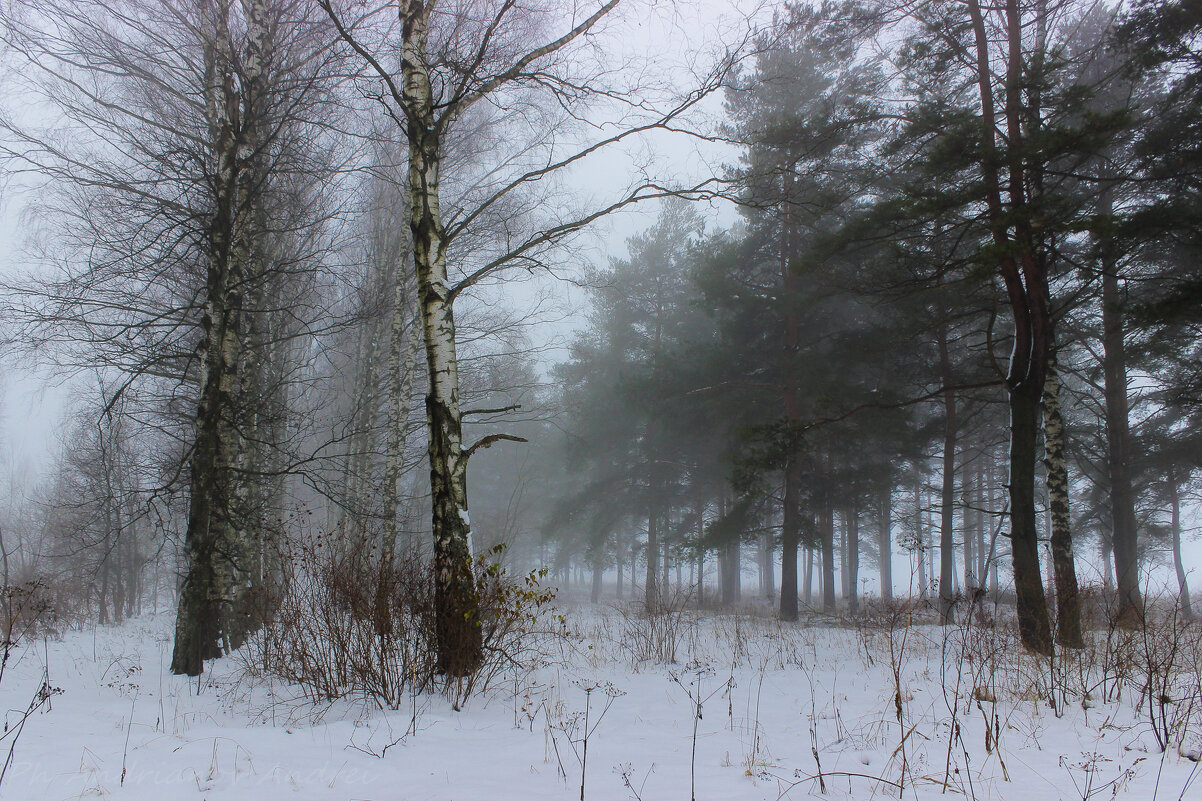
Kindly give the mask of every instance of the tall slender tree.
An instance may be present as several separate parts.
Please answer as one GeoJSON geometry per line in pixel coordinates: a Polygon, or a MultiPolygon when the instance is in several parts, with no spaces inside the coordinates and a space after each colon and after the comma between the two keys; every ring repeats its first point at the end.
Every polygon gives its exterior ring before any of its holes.
{"type": "Polygon", "coordinates": [[[587,10],[574,9],[565,26],[557,4],[522,6],[510,0],[438,3],[402,0],[384,5],[320,1],[342,36],[384,86],[383,100],[408,142],[407,208],[428,377],[426,407],[431,492],[439,670],[452,677],[473,672],[482,658],[478,600],[473,576],[467,491],[467,463],[472,453],[513,435],[493,433],[468,446],[464,445],[454,303],[459,297],[507,266],[538,266],[541,254],[612,209],[643,199],[675,193],[654,182],[638,183],[616,201],[586,213],[542,220],[515,235],[510,203],[540,181],[637,132],[667,128],[722,83],[725,65],[704,78],[700,87],[658,113],[630,87],[601,86],[608,72],[604,65],[582,68],[580,44],[598,31],[619,0],[593,3],[587,10]],[[497,171],[494,164],[476,177],[476,190],[456,199],[457,213],[443,211],[445,168],[454,164],[457,127],[468,115],[499,113],[497,128],[509,127],[506,136],[536,136],[534,145],[497,171]],[[559,124],[544,112],[561,107],[578,116],[589,101],[604,97],[642,118],[566,153],[546,140],[546,126],[559,124]],[[492,253],[480,259],[455,280],[448,269],[448,255],[459,240],[468,240],[499,214],[507,221],[492,253]],[[399,72],[380,54],[395,45],[401,53],[399,72]],[[384,9],[398,17],[399,31],[385,21],[384,9]],[[540,106],[533,98],[541,90],[554,102],[540,106]],[[535,40],[554,23],[561,32],[535,40]]]}

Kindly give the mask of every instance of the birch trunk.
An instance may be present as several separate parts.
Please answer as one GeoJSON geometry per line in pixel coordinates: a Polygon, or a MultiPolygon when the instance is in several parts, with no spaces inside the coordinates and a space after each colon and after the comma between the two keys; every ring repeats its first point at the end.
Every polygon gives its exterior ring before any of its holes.
{"type": "Polygon", "coordinates": [[[238,597],[247,584],[246,544],[239,531],[234,508],[239,442],[235,420],[241,341],[241,320],[245,274],[249,250],[246,216],[249,177],[242,163],[247,144],[241,141],[237,120],[248,104],[239,96],[230,64],[229,0],[215,0],[206,5],[206,18],[212,38],[205,46],[206,93],[210,141],[214,162],[214,213],[209,222],[205,309],[202,317],[203,337],[199,348],[203,370],[195,439],[190,463],[191,477],[190,507],[185,542],[186,574],[180,596],[171,669],[176,674],[200,675],[205,659],[214,658],[231,645],[230,634],[246,628],[233,620],[238,597]]]}
{"type": "MultiPolygon", "coordinates": [[[[235,168],[236,172],[233,238],[233,265],[228,291],[237,295],[233,332],[237,335],[263,307],[265,298],[270,301],[279,278],[270,274],[265,234],[267,225],[263,198],[267,176],[265,157],[267,86],[267,66],[273,44],[272,27],[267,18],[267,0],[240,0],[245,26],[246,47],[239,53],[241,67],[235,92],[235,168]],[[242,308],[251,286],[260,287],[257,307],[242,308]]],[[[269,318],[260,327],[268,344],[256,383],[250,386],[254,413],[261,421],[253,442],[237,429],[229,432],[234,455],[232,512],[229,530],[234,576],[224,645],[231,650],[240,647],[261,621],[263,507],[273,493],[265,475],[271,473],[273,418],[284,411],[276,406],[273,395],[280,383],[274,380],[273,327],[269,318]],[[254,472],[241,470],[242,456],[249,448],[254,458],[254,472]],[[253,504],[246,504],[250,489],[254,491],[253,504]]],[[[234,357],[239,363],[232,416],[237,420],[245,416],[245,382],[241,369],[247,345],[246,338],[233,341],[234,357]]]]}
{"type": "Polygon", "coordinates": [[[1057,642],[1061,645],[1074,648],[1084,647],[1079,592],[1075,568],[1072,542],[1067,461],[1065,450],[1066,438],[1060,404],[1061,384],[1055,348],[1050,351],[1042,403],[1043,407],[1046,480],[1049,499],[1049,511],[1051,531],[1051,550],[1056,602],[1057,628],[1057,642]]]}
{"type": "MultiPolygon", "coordinates": [[[[265,601],[270,601],[279,569],[270,541],[272,519],[280,519],[284,464],[281,455],[286,436],[288,402],[287,391],[288,331],[280,313],[285,277],[271,268],[261,233],[267,228],[258,206],[249,210],[252,226],[248,235],[244,329],[239,368],[240,394],[237,400],[241,435],[235,499],[235,518],[248,580],[247,590],[236,601],[239,616],[248,628],[230,636],[235,648],[249,630],[260,625],[265,601]]],[[[262,166],[251,163],[253,174],[261,175],[262,166]]]]}
{"type": "MultiPolygon", "coordinates": [[[[278,596],[283,579],[282,549],[275,546],[271,538],[275,532],[283,529],[287,458],[285,447],[289,440],[289,432],[292,386],[286,377],[291,365],[296,363],[297,349],[292,338],[294,332],[285,316],[276,313],[272,346],[269,360],[272,391],[269,396],[269,406],[272,410],[268,426],[269,453],[265,461],[270,474],[265,481],[267,486],[264,513],[268,516],[260,527],[259,548],[262,584],[266,597],[270,601],[278,596]]],[[[283,304],[277,294],[272,309],[281,309],[283,304]]]]}
{"type": "Polygon", "coordinates": [[[377,631],[382,637],[392,633],[392,619],[388,605],[393,582],[398,534],[398,517],[400,509],[400,481],[406,445],[406,428],[410,411],[415,369],[420,347],[420,328],[414,315],[408,314],[406,286],[403,275],[399,270],[395,279],[391,321],[388,368],[389,372],[389,424],[384,476],[383,513],[384,524],[378,570],[375,623],[377,631]],[[407,318],[410,325],[407,340],[405,330],[407,318]]]}
{"type": "MultiPolygon", "coordinates": [[[[359,339],[356,354],[355,393],[351,419],[352,434],[344,473],[345,482],[343,526],[349,536],[359,541],[363,536],[368,513],[371,507],[371,456],[379,404],[378,400],[377,359],[381,322],[378,315],[373,315],[366,323],[359,339]]],[[[378,288],[382,281],[372,281],[372,286],[378,288]]]]}
{"type": "Polygon", "coordinates": [[[271,335],[262,314],[266,301],[261,262],[257,261],[248,268],[247,282],[249,289],[244,317],[245,337],[240,356],[239,372],[241,393],[238,399],[243,445],[239,454],[236,505],[237,517],[241,528],[250,527],[256,534],[254,551],[247,559],[250,582],[255,587],[261,587],[262,573],[261,569],[262,549],[257,534],[262,528],[265,502],[264,480],[258,475],[268,469],[265,460],[269,430],[269,410],[267,406],[269,345],[271,335]]]}
{"type": "Polygon", "coordinates": [[[400,510],[400,482],[407,442],[407,426],[412,404],[413,387],[418,357],[421,347],[421,329],[407,308],[407,295],[403,283],[398,280],[395,296],[390,342],[389,361],[390,388],[389,393],[389,426],[385,468],[384,504],[383,515],[385,523],[384,540],[381,551],[381,568],[389,573],[392,569],[398,540],[398,518],[400,510]],[[406,319],[409,323],[406,337],[406,319]]]}
{"type": "Polygon", "coordinates": [[[408,210],[429,383],[426,404],[432,515],[437,662],[440,673],[456,678],[472,674],[482,659],[482,638],[478,596],[472,565],[466,477],[467,457],[463,448],[455,319],[447,270],[445,230],[440,205],[440,173],[442,162],[442,124],[436,119],[427,58],[429,6],[419,0],[400,0],[399,11],[402,29],[402,88],[409,147],[408,186],[408,210]]]}

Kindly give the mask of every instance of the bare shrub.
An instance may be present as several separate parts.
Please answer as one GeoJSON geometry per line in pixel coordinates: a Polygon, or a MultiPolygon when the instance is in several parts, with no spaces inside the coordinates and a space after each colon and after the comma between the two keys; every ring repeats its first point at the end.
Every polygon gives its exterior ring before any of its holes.
{"type": "Polygon", "coordinates": [[[0,587],[0,634],[3,638],[0,657],[0,680],[13,653],[28,639],[47,629],[52,629],[58,618],[57,607],[50,595],[49,584],[40,580],[31,580],[22,583],[0,587]]]}
{"type": "Polygon", "coordinates": [[[622,644],[636,666],[641,663],[668,664],[677,662],[677,652],[690,627],[695,621],[695,615],[689,609],[692,596],[691,588],[679,587],[674,589],[660,588],[650,603],[617,607],[623,619],[622,644]]]}
{"type": "Polygon", "coordinates": [[[1202,629],[1185,619],[1180,613],[1180,606],[1176,604],[1164,611],[1150,606],[1146,611],[1146,619],[1134,638],[1134,654],[1131,681],[1139,696],[1138,707],[1145,715],[1161,752],[1174,748],[1182,755],[1198,761],[1199,742],[1189,741],[1202,727],[1202,682],[1199,678],[1199,651],[1202,647],[1202,629]]]}
{"type": "Polygon", "coordinates": [[[0,681],[12,656],[32,639],[48,636],[57,637],[62,627],[84,621],[89,615],[87,592],[76,582],[40,576],[34,576],[23,580],[0,586],[0,661],[0,681]]]}
{"type": "Polygon", "coordinates": [[[474,567],[481,610],[480,620],[485,657],[479,669],[471,675],[446,679],[439,675],[436,650],[434,587],[430,562],[412,553],[398,559],[392,572],[382,573],[366,538],[354,538],[351,545],[319,537],[312,542],[288,545],[280,558],[281,577],[273,597],[262,597],[264,626],[251,637],[243,655],[246,669],[253,675],[268,675],[296,684],[311,701],[326,702],[347,698],[371,701],[386,709],[398,709],[421,693],[444,690],[457,709],[473,692],[484,691],[501,673],[539,663],[541,637],[564,620],[549,608],[555,593],[539,584],[546,571],[536,571],[514,580],[498,562],[504,546],[498,546],[477,557],[474,567]]]}
{"type": "MultiPolygon", "coordinates": [[[[2,682],[11,658],[33,638],[57,633],[57,627],[64,619],[63,610],[77,608],[73,602],[84,596],[68,592],[69,586],[37,578],[0,586],[0,634],[3,638],[0,648],[0,682],[2,682]]],[[[7,745],[7,752],[0,767],[0,786],[2,786],[14,759],[15,750],[28,720],[36,713],[50,710],[52,696],[62,694],[62,689],[51,685],[48,668],[44,666],[41,680],[25,710],[12,709],[0,734],[0,749],[7,745]]]]}
{"type": "MultiPolygon", "coordinates": [[[[560,657],[556,648],[568,639],[565,616],[554,609],[555,589],[541,585],[550,572],[548,568],[540,568],[514,576],[503,565],[504,544],[498,544],[476,557],[474,572],[481,616],[483,660],[474,673],[456,680],[455,695],[464,700],[473,693],[486,690],[498,679],[511,672],[528,672],[560,657]]],[[[424,575],[433,575],[427,564],[424,575]]]]}

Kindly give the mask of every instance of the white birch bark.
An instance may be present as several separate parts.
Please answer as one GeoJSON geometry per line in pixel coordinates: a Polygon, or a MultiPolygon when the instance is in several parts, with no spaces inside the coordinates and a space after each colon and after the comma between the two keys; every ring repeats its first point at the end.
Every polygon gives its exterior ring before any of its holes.
{"type": "Polygon", "coordinates": [[[214,211],[208,227],[209,248],[201,352],[203,371],[196,435],[191,461],[191,497],[185,547],[188,568],[179,603],[172,666],[172,672],[198,676],[205,660],[238,645],[248,629],[246,602],[254,550],[235,508],[240,439],[235,417],[240,390],[239,371],[243,345],[242,330],[245,281],[253,253],[252,186],[258,178],[250,165],[257,150],[255,117],[262,110],[262,60],[267,41],[264,0],[244,0],[249,47],[243,56],[241,82],[235,79],[230,22],[233,0],[206,0],[203,15],[209,40],[205,47],[205,95],[214,172],[214,211]]]}
{"type": "Polygon", "coordinates": [[[452,677],[473,673],[481,657],[481,636],[477,597],[469,547],[470,527],[466,489],[466,457],[463,449],[455,320],[446,260],[447,245],[440,204],[441,139],[444,127],[436,117],[427,60],[429,6],[419,0],[399,0],[402,29],[402,87],[409,145],[408,210],[418,288],[419,313],[424,336],[429,388],[426,399],[429,459],[433,514],[435,591],[437,640],[440,671],[452,677]]]}
{"type": "Polygon", "coordinates": [[[422,341],[421,328],[414,312],[410,310],[409,297],[405,283],[398,280],[395,288],[389,354],[390,396],[389,428],[385,470],[384,539],[381,551],[381,569],[385,575],[392,572],[398,537],[398,517],[400,509],[400,482],[407,442],[407,426],[411,409],[415,372],[422,341]]]}

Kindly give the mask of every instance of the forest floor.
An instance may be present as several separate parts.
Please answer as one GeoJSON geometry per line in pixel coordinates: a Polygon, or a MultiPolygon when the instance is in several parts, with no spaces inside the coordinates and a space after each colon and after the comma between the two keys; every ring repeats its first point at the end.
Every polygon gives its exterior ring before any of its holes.
{"type": "Polygon", "coordinates": [[[653,626],[635,614],[603,606],[567,612],[571,636],[543,644],[539,665],[503,677],[458,713],[439,695],[420,695],[395,712],[348,700],[316,707],[287,685],[248,677],[237,657],[220,660],[198,682],[170,675],[170,619],[149,617],[32,642],[12,656],[0,688],[7,724],[0,757],[9,756],[0,796],[15,801],[80,798],[161,799],[322,799],[579,799],[587,733],[584,797],[595,799],[847,799],[896,798],[1049,799],[1120,798],[1173,801],[1202,798],[1201,738],[1196,708],[1172,720],[1174,743],[1163,752],[1134,683],[1096,683],[1086,663],[1052,666],[1019,654],[1008,634],[993,630],[910,625],[897,616],[867,626],[785,625],[754,615],[675,615],[653,626]],[[50,697],[17,731],[17,724],[45,681],[50,697]],[[1089,698],[1073,686],[1074,681],[1089,682],[1089,698]],[[1043,699],[1063,696],[1060,712],[1043,699]]]}

